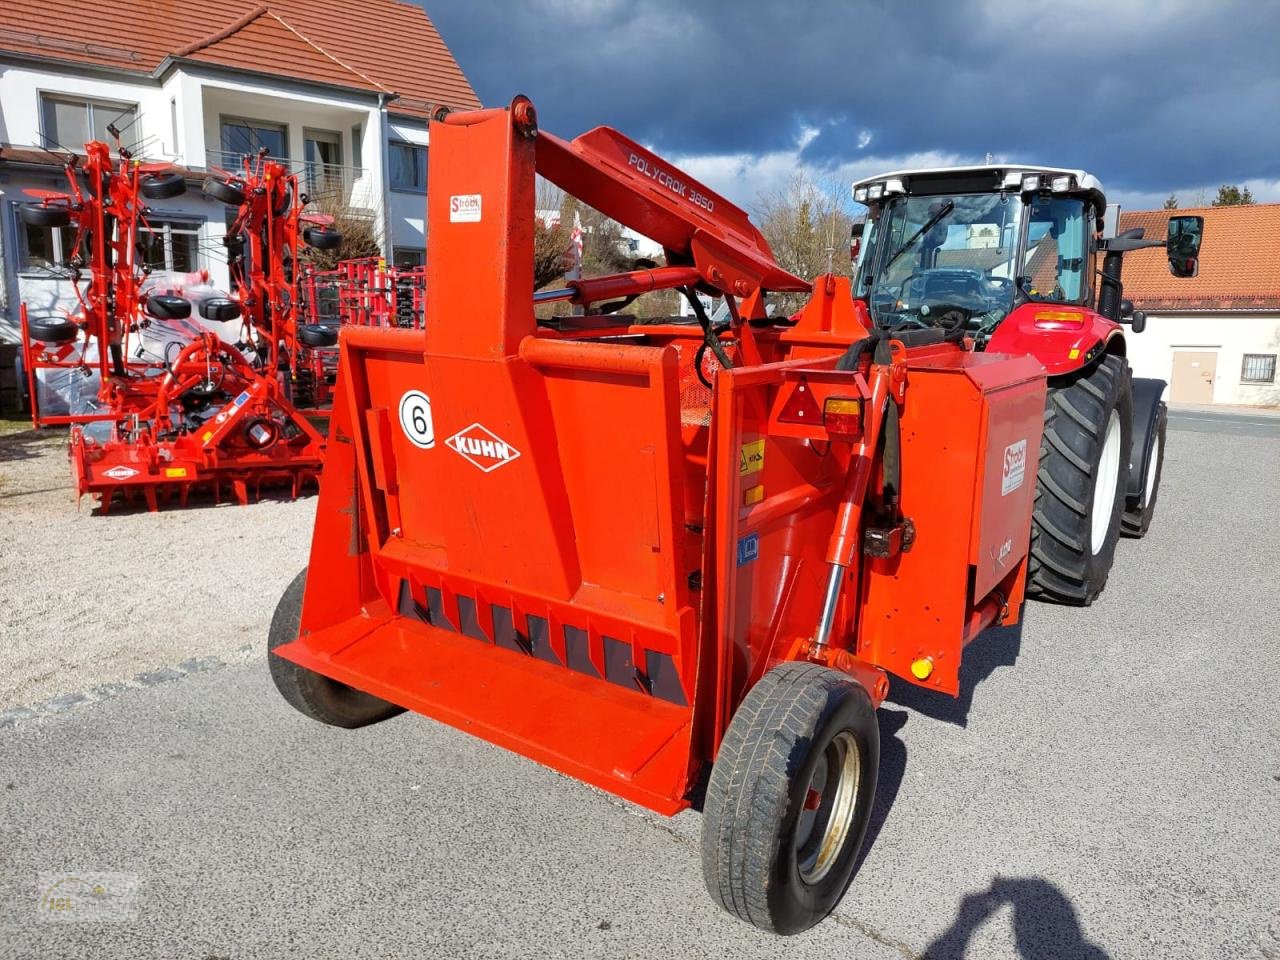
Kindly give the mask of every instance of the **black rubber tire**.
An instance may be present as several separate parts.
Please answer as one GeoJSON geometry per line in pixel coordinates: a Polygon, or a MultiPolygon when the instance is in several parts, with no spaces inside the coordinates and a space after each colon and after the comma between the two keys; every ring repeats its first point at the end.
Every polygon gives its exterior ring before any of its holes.
{"type": "Polygon", "coordinates": [[[1038,470],[1029,560],[1028,596],[1045,601],[1071,605],[1090,605],[1102,591],[1113,563],[1126,498],[1132,427],[1132,402],[1129,366],[1123,357],[1104,355],[1099,361],[1073,375],[1050,379],[1038,470]],[[1094,491],[1112,411],[1119,420],[1120,444],[1117,486],[1106,535],[1095,553],[1091,543],[1094,491]]]}
{"type": "Polygon", "coordinates": [[[144,303],[144,310],[150,316],[158,319],[171,320],[188,318],[191,314],[191,303],[184,298],[170,295],[150,295],[144,303]]]}
{"type": "Polygon", "coordinates": [[[245,196],[243,188],[238,185],[211,177],[204,179],[201,191],[208,196],[230,206],[239,206],[244,203],[245,196]]]}
{"type": "Polygon", "coordinates": [[[238,319],[242,312],[241,306],[238,302],[225,298],[211,298],[200,302],[199,307],[200,314],[204,319],[214,322],[226,322],[238,319]]]}
{"type": "Polygon", "coordinates": [[[284,699],[299,712],[310,718],[329,725],[353,729],[386,719],[402,712],[402,708],[300,666],[273,653],[277,647],[297,639],[307,572],[305,567],[286,589],[277,606],[270,625],[268,643],[268,664],[272,679],[284,699]]]}
{"type": "Polygon", "coordinates": [[[1139,539],[1145,536],[1151,524],[1158,498],[1165,448],[1167,425],[1167,405],[1162,401],[1157,406],[1155,439],[1158,445],[1155,451],[1155,460],[1150,465],[1149,469],[1154,471],[1154,479],[1148,496],[1144,488],[1142,501],[1124,511],[1121,522],[1121,533],[1128,538],[1139,539]]]}
{"type": "Polygon", "coordinates": [[[303,229],[303,240],[309,246],[318,250],[331,251],[341,246],[343,239],[341,232],[327,227],[310,226],[303,229]]]}
{"type": "Polygon", "coordinates": [[[851,881],[874,801],[879,760],[879,731],[875,711],[866,690],[846,675],[813,663],[787,662],[770,671],[748,692],[727,729],[709,780],[703,814],[701,847],[704,879],[709,893],[726,911],[768,932],[796,934],[821,921],[839,902],[851,881]],[[827,873],[811,884],[801,878],[795,834],[816,764],[839,734],[849,732],[858,749],[860,769],[848,831],[827,873]]]}
{"type": "Polygon", "coordinates": [[[68,207],[59,205],[50,206],[34,203],[23,203],[18,206],[19,217],[26,225],[55,228],[68,226],[70,222],[70,211],[68,207]]]}
{"type": "Polygon", "coordinates": [[[59,344],[67,343],[75,340],[79,333],[79,328],[74,322],[62,317],[28,318],[28,327],[29,335],[34,339],[44,343],[59,344]]]}
{"type": "Polygon", "coordinates": [[[332,325],[312,324],[299,325],[298,332],[298,340],[305,345],[313,347],[332,347],[338,343],[338,328],[332,325]]]}
{"type": "Polygon", "coordinates": [[[186,191],[186,182],[183,176],[175,172],[147,175],[139,180],[139,191],[143,197],[153,200],[167,199],[183,195],[186,191]]]}

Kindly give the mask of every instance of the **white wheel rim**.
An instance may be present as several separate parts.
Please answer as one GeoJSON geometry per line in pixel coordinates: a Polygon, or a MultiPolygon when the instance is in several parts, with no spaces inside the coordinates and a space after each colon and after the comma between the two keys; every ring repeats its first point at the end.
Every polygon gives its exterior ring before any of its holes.
{"type": "Polygon", "coordinates": [[[1105,544],[1113,517],[1120,467],[1121,427],[1118,412],[1113,410],[1110,415],[1094,488],[1092,507],[1091,540],[1092,552],[1096,556],[1105,544]]]}
{"type": "Polygon", "coordinates": [[[1150,505],[1155,487],[1161,441],[1158,434],[1153,438],[1146,468],[1146,478],[1143,505],[1144,509],[1150,505]]]}

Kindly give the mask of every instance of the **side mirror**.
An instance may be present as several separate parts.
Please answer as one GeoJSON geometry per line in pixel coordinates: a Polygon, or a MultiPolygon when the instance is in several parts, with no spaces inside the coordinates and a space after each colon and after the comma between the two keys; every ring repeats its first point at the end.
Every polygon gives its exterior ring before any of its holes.
{"type": "Polygon", "coordinates": [[[1134,333],[1142,333],[1145,328],[1146,322],[1146,316],[1144,311],[1134,311],[1129,318],[1129,325],[1134,333]]]}
{"type": "Polygon", "coordinates": [[[1198,275],[1198,258],[1203,232],[1203,216],[1174,216],[1169,219],[1166,247],[1171,273],[1177,278],[1192,278],[1198,275]]]}

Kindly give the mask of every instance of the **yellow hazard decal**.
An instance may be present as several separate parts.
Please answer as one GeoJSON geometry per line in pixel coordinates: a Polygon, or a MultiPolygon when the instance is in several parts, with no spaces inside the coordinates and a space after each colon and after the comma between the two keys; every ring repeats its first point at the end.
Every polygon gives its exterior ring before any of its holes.
{"type": "Polygon", "coordinates": [[[202,436],[202,443],[207,443],[211,439],[213,435],[213,431],[206,431],[202,436]]]}
{"type": "Polygon", "coordinates": [[[170,467],[165,469],[165,476],[169,478],[183,478],[187,476],[187,469],[184,467],[170,467]]]}
{"type": "Polygon", "coordinates": [[[762,438],[742,445],[740,453],[740,462],[739,477],[745,477],[758,472],[764,468],[765,440],[762,438]]]}
{"type": "Polygon", "coordinates": [[[1079,348],[1071,348],[1069,352],[1069,359],[1074,360],[1078,358],[1080,354],[1079,348]]]}

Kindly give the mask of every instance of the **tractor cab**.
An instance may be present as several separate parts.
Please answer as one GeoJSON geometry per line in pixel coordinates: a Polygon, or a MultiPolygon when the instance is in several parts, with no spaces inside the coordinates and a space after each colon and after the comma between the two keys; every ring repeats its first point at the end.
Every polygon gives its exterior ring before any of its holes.
{"type": "Polygon", "coordinates": [[[854,199],[870,208],[859,247],[854,295],[865,302],[875,323],[884,329],[962,326],[981,348],[1016,305],[1029,302],[1090,307],[1094,301],[1093,268],[1106,202],[1099,180],[1084,171],[1058,168],[997,165],[897,172],[854,183],[854,199]]]}

